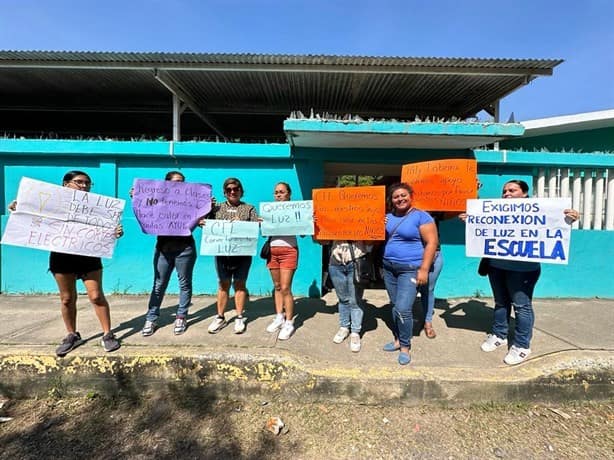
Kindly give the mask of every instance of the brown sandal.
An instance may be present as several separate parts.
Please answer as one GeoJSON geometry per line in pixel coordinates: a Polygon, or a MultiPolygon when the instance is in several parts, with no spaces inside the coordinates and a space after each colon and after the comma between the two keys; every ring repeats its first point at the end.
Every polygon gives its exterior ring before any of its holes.
{"type": "Polygon", "coordinates": [[[427,338],[432,339],[436,338],[437,335],[433,327],[432,328],[432,324],[425,324],[424,328],[425,334],[427,338]]]}

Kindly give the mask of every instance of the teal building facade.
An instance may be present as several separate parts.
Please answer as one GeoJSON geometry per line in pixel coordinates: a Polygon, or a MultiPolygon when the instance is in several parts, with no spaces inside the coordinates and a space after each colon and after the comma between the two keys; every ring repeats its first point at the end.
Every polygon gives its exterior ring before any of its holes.
{"type": "MultiPolygon", "coordinates": [[[[104,259],[104,286],[107,293],[142,294],[150,292],[152,280],[152,257],[156,238],[142,233],[130,207],[129,191],[135,178],[162,179],[168,170],[180,169],[189,181],[210,183],[215,196],[221,199],[223,179],[232,176],[240,178],[245,188],[244,201],[258,206],[260,202],[273,200],[272,191],[278,181],[288,182],[293,190],[293,200],[311,199],[311,189],[329,186],[327,175],[345,168],[350,175],[356,166],[367,165],[389,175],[400,175],[402,164],[446,158],[475,158],[478,163],[478,176],[483,185],[479,197],[498,197],[503,183],[510,178],[519,178],[536,185],[545,168],[564,168],[610,174],[614,166],[614,158],[606,141],[614,139],[614,127],[602,129],[603,149],[599,152],[572,152],[583,149],[583,139],[594,139],[579,130],[568,139],[574,147],[561,148],[556,143],[544,150],[550,138],[532,138],[530,143],[522,143],[522,124],[358,122],[349,123],[288,119],[283,126],[290,142],[283,144],[253,144],[210,142],[56,140],[0,139],[0,164],[2,168],[2,229],[7,221],[7,205],[15,197],[20,179],[26,177],[59,184],[64,173],[72,169],[86,170],[95,182],[94,192],[126,199],[123,221],[125,236],[118,241],[113,259],[104,259]],[[500,141],[499,149],[481,149],[474,146],[500,141]],[[326,137],[332,134],[337,141],[336,146],[326,137]]],[[[543,265],[541,279],[537,286],[536,297],[614,297],[614,288],[611,282],[611,259],[614,254],[614,231],[578,228],[572,231],[569,265],[543,265]]],[[[476,275],[478,259],[465,257],[464,226],[457,218],[441,222],[440,233],[445,265],[437,286],[437,297],[490,296],[488,281],[476,275]]],[[[56,292],[55,282],[47,270],[47,252],[1,244],[0,288],[6,294],[39,294],[56,292]]],[[[299,239],[300,261],[293,286],[294,295],[319,296],[322,288],[322,248],[308,237],[299,239]]],[[[215,294],[217,287],[213,258],[199,255],[194,274],[195,294],[215,294]]],[[[262,259],[254,258],[248,281],[249,291],[254,295],[268,295],[272,288],[269,274],[262,259]]],[[[178,292],[174,279],[169,287],[169,293],[178,292]]],[[[195,239],[200,242],[200,229],[195,229],[195,239]]]]}

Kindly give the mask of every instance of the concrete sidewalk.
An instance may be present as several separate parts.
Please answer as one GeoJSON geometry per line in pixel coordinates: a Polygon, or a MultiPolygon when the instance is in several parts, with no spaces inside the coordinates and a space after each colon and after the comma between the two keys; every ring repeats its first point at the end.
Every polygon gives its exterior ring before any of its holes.
{"type": "MultiPolygon", "coordinates": [[[[145,338],[140,334],[147,302],[146,296],[109,296],[114,330],[123,347],[114,353],[105,353],[100,346],[100,327],[85,294],[79,297],[78,329],[87,342],[63,358],[55,358],[54,350],[65,334],[57,296],[0,296],[0,392],[10,397],[30,396],[60,385],[66,391],[102,391],[116,393],[159,389],[178,384],[201,388],[219,395],[231,392],[236,398],[244,391],[290,398],[294,397],[382,403],[440,401],[457,404],[489,400],[520,400],[601,399],[614,397],[614,300],[587,299],[539,299],[535,301],[536,320],[532,345],[533,354],[525,363],[511,368],[502,362],[506,349],[484,354],[479,347],[490,327],[492,316],[492,298],[438,300],[433,324],[438,336],[431,340],[421,333],[412,339],[412,364],[402,367],[397,364],[397,353],[382,352],[382,345],[391,340],[390,309],[385,290],[368,290],[361,353],[351,353],[348,341],[337,346],[331,341],[339,325],[335,295],[331,292],[323,298],[296,298],[296,332],[289,341],[281,341],[264,330],[273,317],[274,310],[271,298],[252,298],[247,309],[247,331],[240,335],[233,334],[232,320],[218,335],[207,334],[207,327],[215,312],[215,298],[195,296],[184,335],[174,336],[172,327],[177,297],[167,296],[158,329],[153,336],[145,338]]],[[[231,319],[235,311],[228,310],[226,317],[231,319]]]]}

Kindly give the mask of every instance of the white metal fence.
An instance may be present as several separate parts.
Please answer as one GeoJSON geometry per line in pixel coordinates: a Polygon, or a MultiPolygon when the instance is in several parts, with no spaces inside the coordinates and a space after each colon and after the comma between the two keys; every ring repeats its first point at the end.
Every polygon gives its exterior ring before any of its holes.
{"type": "Polygon", "coordinates": [[[581,219],[572,226],[575,228],[601,230],[614,230],[614,169],[604,168],[569,168],[550,167],[539,169],[538,177],[534,177],[533,189],[537,197],[572,197],[572,207],[580,211],[581,219]]]}

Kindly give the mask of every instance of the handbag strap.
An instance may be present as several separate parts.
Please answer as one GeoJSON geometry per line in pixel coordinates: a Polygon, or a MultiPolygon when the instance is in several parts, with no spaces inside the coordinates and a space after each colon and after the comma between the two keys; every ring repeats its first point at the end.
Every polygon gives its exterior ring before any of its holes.
{"type": "Polygon", "coordinates": [[[349,247],[350,252],[352,261],[354,262],[356,261],[353,244],[351,240],[347,240],[349,247]]]}
{"type": "Polygon", "coordinates": [[[402,217],[402,218],[393,229],[391,233],[389,235],[387,239],[389,239],[395,234],[399,227],[408,216],[413,212],[415,208],[411,208],[411,210],[402,217]]]}

